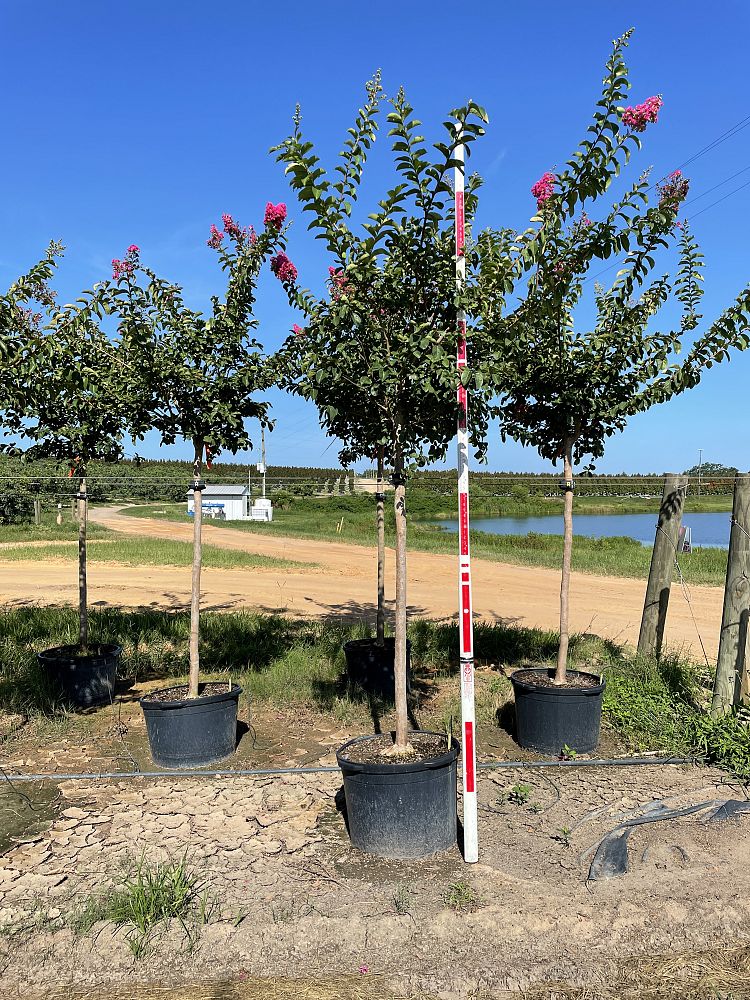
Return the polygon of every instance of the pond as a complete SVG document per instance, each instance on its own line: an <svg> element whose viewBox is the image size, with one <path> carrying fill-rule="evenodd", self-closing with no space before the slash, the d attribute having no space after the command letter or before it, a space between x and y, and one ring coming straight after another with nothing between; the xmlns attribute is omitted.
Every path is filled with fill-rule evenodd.
<svg viewBox="0 0 750 1000"><path fill-rule="evenodd" d="M649 546L653 544L657 517L655 513L607 514L583 513L574 515L574 530L577 535L595 538L627 536ZM478 517L471 520L472 530L501 535L526 535L530 533L563 535L563 518L561 514L517 517ZM682 523L691 529L693 547L709 547L728 548L732 514L728 512L692 513L685 516ZM434 522L449 532L458 532L458 520L445 519Z"/></svg>

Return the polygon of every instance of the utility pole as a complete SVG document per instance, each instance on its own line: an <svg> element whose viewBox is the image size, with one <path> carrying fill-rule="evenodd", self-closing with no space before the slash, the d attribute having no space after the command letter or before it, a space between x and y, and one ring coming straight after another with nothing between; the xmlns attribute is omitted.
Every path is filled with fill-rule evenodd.
<svg viewBox="0 0 750 1000"><path fill-rule="evenodd" d="M702 449L699 449L698 481L697 492L697 497L700 498L701 494L701 486L702 464Z"/></svg>
<svg viewBox="0 0 750 1000"><path fill-rule="evenodd" d="M266 460L265 437L264 427L261 427L262 476L262 497L266 499Z"/></svg>

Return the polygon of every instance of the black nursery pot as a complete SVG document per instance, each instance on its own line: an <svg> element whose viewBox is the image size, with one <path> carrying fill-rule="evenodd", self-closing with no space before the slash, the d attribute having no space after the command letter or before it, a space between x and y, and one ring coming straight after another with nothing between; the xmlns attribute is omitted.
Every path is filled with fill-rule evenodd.
<svg viewBox="0 0 750 1000"><path fill-rule="evenodd" d="M91 647L90 655L83 656L79 655L80 647L76 645L66 645L45 650L37 654L38 663L61 689L67 700L77 707L84 708L104 703L110 703L114 698L117 667L122 653L122 647L115 644L100 644Z"/></svg>
<svg viewBox="0 0 750 1000"><path fill-rule="evenodd" d="M390 701L394 701L395 677L395 638L389 637L384 639L384 646L379 646L374 638L355 639L345 642L343 649L346 657L347 677L364 690ZM411 669L410 665L411 643L407 638L406 647L407 690L411 690Z"/></svg>
<svg viewBox="0 0 750 1000"><path fill-rule="evenodd" d="M582 754L595 750L599 740L603 694L606 683L597 675L568 670L568 676L590 678L597 684L586 687L539 686L527 679L520 679L519 674L535 674L544 679L555 675L546 668L526 669L511 674L515 700L516 722L516 740L522 748L558 755L565 745Z"/></svg>
<svg viewBox="0 0 750 1000"><path fill-rule="evenodd" d="M167 701L154 700L153 695L142 698L140 704L144 714L151 753L155 763L166 768L191 768L205 765L225 759L235 752L237 739L238 700L242 690L239 685L233 685L231 690L190 699L186 698Z"/></svg>
<svg viewBox="0 0 750 1000"><path fill-rule="evenodd" d="M353 761L347 756L352 748L380 737L365 736L349 741L337 750L337 760L343 774L349 835L353 846L367 853L389 859L410 859L424 857L450 848L457 842L457 758L461 747L454 738L450 749L425 760L375 763Z"/></svg>

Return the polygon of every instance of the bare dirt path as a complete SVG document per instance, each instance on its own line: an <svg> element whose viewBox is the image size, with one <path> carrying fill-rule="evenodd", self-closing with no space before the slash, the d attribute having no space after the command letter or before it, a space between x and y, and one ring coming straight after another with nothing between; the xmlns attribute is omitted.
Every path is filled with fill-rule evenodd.
<svg viewBox="0 0 750 1000"><path fill-rule="evenodd" d="M372 549L347 544L242 532L209 524L205 525L205 542L225 548L313 563L308 569L203 570L203 607L220 610L244 607L301 616L351 615L356 618L372 616L375 591L375 557ZM559 575L557 570L475 560L473 569L475 618L549 629L558 627ZM572 574L572 629L630 643L636 642L645 588L644 581ZM182 608L189 606L190 572L185 567L98 565L90 570L90 597L93 606ZM0 557L0 605L75 604L77 577L74 567L63 562L3 563ZM679 585L673 585L666 636L669 645L702 657L698 635L700 631L709 659L716 655L721 617L722 589L703 586L690 588L692 612ZM409 600L411 613L438 619L453 618L456 613L456 565L453 556L413 551L409 553ZM126 535L190 541L192 534L191 524L127 517L114 508L94 508L91 520ZM393 553L387 552L387 594L393 594Z"/></svg>

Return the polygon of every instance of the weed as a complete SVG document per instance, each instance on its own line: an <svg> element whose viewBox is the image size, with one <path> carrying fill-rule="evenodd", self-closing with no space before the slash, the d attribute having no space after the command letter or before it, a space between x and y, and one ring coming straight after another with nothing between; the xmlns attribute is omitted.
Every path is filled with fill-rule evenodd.
<svg viewBox="0 0 750 1000"><path fill-rule="evenodd" d="M562 748L558 758L561 760L575 760L579 756L576 750L575 750L566 744Z"/></svg>
<svg viewBox="0 0 750 1000"><path fill-rule="evenodd" d="M231 919L232 926L235 928L239 927L242 924L249 914L249 911L243 908L239 908Z"/></svg>
<svg viewBox="0 0 750 1000"><path fill-rule="evenodd" d="M111 890L91 897L72 922L74 931L80 935L88 933L99 921L109 921L117 927L128 927L127 940L133 956L137 959L146 955L153 934L160 925L166 926L174 919L180 921L190 946L194 944L194 933L189 925L207 923L216 904L202 887L201 879L191 870L185 854L178 862L172 860L152 865L142 856L130 874L123 875Z"/></svg>
<svg viewBox="0 0 750 1000"><path fill-rule="evenodd" d="M498 799L498 804L508 803L519 806L524 805L529 801L532 789L528 784L515 784L509 789L499 794Z"/></svg>
<svg viewBox="0 0 750 1000"><path fill-rule="evenodd" d="M539 814L544 811L544 807L542 804L534 802L529 805L529 811L535 814Z"/></svg>
<svg viewBox="0 0 750 1000"><path fill-rule="evenodd" d="M560 843L568 849L571 845L571 841L572 829L567 826L561 826L556 833L551 835L551 839L552 839Z"/></svg>
<svg viewBox="0 0 750 1000"><path fill-rule="evenodd" d="M468 912L477 908L479 904L479 899L477 893L469 883L465 881L460 880L449 884L442 896L444 904L457 912Z"/></svg>
<svg viewBox="0 0 750 1000"><path fill-rule="evenodd" d="M394 892L393 901L395 912L400 915L407 915L410 911L412 900L412 893L407 887L399 885Z"/></svg>

